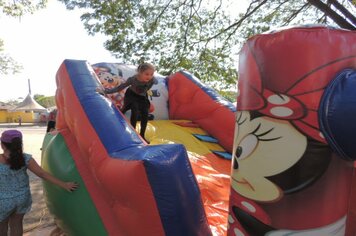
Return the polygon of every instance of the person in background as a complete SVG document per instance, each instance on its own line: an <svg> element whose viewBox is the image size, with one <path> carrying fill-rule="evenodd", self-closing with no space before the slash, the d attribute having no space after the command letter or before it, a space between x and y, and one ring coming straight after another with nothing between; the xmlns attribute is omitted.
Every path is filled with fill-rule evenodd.
<svg viewBox="0 0 356 236"><path fill-rule="evenodd" d="M113 93L118 92L128 87L125 93L124 102L121 112L124 113L131 109L131 113L130 122L135 129L139 114L141 118L140 136L148 143L145 137L145 131L147 126L149 110L150 106L150 102L148 98L148 92L151 88L157 81L154 77L155 68L152 64L148 63L144 63L139 65L137 69L137 73L133 76L128 78L125 82L116 87L109 89L104 89L103 87L99 87L95 90L100 93L109 94Z"/></svg>
<svg viewBox="0 0 356 236"><path fill-rule="evenodd" d="M39 177L66 190L66 191L71 192L78 188L78 184L74 182L65 182L53 176L40 167L30 154L23 153L23 146L22 133L17 130L5 130L1 136L1 147L3 152L0 156L0 235L4 236L8 235L8 229L10 229L10 236L22 236L23 232L23 219L25 214L30 211L32 203L29 180L27 169L29 170Z"/></svg>
<svg viewBox="0 0 356 236"><path fill-rule="evenodd" d="M57 128L55 128L56 124L56 122L52 120L50 120L47 122L47 126L46 133L48 133L53 131Z"/></svg>
<svg viewBox="0 0 356 236"><path fill-rule="evenodd" d="M20 127L22 124L22 117L20 116L18 116L18 123Z"/></svg>
<svg viewBox="0 0 356 236"><path fill-rule="evenodd" d="M56 120L57 110L58 109L55 109L49 113L48 117L48 121L55 121Z"/></svg>

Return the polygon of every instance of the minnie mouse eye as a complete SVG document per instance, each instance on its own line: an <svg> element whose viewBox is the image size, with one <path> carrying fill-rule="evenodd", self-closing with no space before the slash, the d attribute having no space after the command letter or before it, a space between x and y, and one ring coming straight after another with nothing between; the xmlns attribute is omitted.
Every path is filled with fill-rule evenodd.
<svg viewBox="0 0 356 236"><path fill-rule="evenodd" d="M233 169L236 170L240 167L239 166L236 158L234 158L233 161Z"/></svg>
<svg viewBox="0 0 356 236"><path fill-rule="evenodd" d="M235 154L238 159L241 155L242 153L242 147L240 146L239 145L236 149L236 154Z"/></svg>
<svg viewBox="0 0 356 236"><path fill-rule="evenodd" d="M236 151L235 155L238 160L242 160L246 158L251 155L251 154L255 149L257 145L259 140L258 139L255 135L251 134L250 134L241 140L241 141L239 145L236 149Z"/></svg>

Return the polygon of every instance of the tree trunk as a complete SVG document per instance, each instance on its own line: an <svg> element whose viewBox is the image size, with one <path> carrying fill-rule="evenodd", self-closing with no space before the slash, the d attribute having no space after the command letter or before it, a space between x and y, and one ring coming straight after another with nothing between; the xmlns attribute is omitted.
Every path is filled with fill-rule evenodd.
<svg viewBox="0 0 356 236"><path fill-rule="evenodd" d="M356 27L350 23L345 19L333 10L327 5L322 2L323 1L317 0L307 0L308 2L323 12L329 17L337 24L342 28L348 29L351 30L356 30Z"/></svg>
<svg viewBox="0 0 356 236"><path fill-rule="evenodd" d="M329 0L329 2L343 14L355 27L356 24L356 17L341 4L336 0Z"/></svg>

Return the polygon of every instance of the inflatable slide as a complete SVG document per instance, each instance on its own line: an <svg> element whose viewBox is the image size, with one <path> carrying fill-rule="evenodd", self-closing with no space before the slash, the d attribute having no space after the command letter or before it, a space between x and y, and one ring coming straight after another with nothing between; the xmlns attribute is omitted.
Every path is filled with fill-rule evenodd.
<svg viewBox="0 0 356 236"><path fill-rule="evenodd" d="M227 230L230 184L231 156L234 134L235 106L218 96L215 91L207 87L192 75L185 71L180 71L166 78L158 75L158 83L153 86L150 96L151 104L151 118L146 133L146 137L151 143L147 145L129 123L127 117L118 110L122 104L122 94L118 93L106 98L94 91L101 84L105 87L115 86L134 73L134 68L123 64L103 63L92 65L85 61L65 60L58 70L56 78L57 85L56 100L58 110L57 119L57 132L48 134L43 142L42 166L58 177L79 182L80 188L71 194L45 183L45 193L49 209L56 218L58 225L69 235L156 235L225 235Z"/></svg>

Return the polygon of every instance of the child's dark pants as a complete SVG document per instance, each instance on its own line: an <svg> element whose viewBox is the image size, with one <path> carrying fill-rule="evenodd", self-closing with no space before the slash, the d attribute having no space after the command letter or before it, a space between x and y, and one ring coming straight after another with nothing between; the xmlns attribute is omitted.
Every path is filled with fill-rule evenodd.
<svg viewBox="0 0 356 236"><path fill-rule="evenodd" d="M124 105L122 109L121 108L122 113L124 113L129 110L131 109L131 113L130 122L133 127L136 128L136 124L140 113L141 121L140 134L144 139L145 131L147 126L149 109L150 107L150 103L147 96L142 96L135 93L130 89L127 89L125 93L124 101Z"/></svg>

